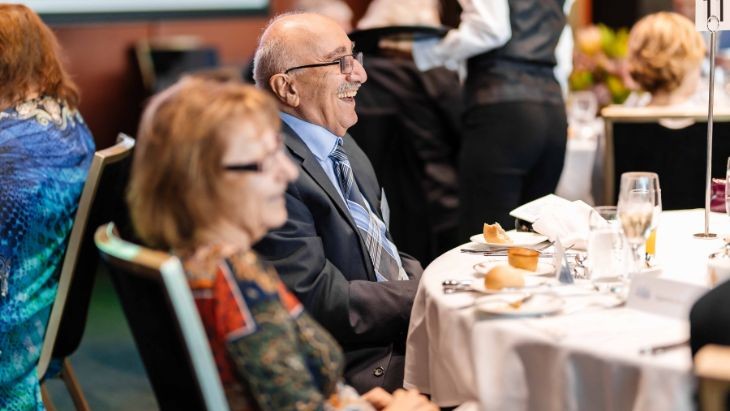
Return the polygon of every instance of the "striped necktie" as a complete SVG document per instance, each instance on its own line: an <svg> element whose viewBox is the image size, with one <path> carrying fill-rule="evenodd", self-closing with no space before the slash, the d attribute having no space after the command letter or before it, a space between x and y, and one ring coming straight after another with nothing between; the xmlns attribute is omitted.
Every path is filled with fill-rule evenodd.
<svg viewBox="0 0 730 411"><path fill-rule="evenodd" d="M375 270L378 281L403 280L409 279L402 267L400 258L396 247L387 237L387 230L384 223L371 210L362 194L358 188L347 156L342 146L342 140L338 138L338 143L328 157L333 160L336 176L349 211L355 222L360 235L365 243Z"/></svg>

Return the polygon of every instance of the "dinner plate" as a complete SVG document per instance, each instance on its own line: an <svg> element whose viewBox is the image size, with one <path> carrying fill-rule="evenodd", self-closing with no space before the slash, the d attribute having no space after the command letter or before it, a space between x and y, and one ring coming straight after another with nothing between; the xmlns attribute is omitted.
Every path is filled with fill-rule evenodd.
<svg viewBox="0 0 730 411"><path fill-rule="evenodd" d="M488 294L510 293L521 292L547 285L550 283L548 278L531 275L525 275L524 277L525 285L522 287L495 289L487 289L484 282L482 279L478 279L472 282L471 287L472 290L478 292Z"/></svg>
<svg viewBox="0 0 730 411"><path fill-rule="evenodd" d="M481 244L485 244L494 247L527 247L536 245L547 240L547 237L543 235L531 232L520 232L513 230L511 230L506 232L506 233L512 241L512 243L495 243L487 242L482 234L476 234L470 237L470 241Z"/></svg>
<svg viewBox="0 0 730 411"><path fill-rule="evenodd" d="M538 263L535 271L525 270L527 275L534 275L538 276L555 275L555 267L552 263L544 261L538 261ZM497 265L502 265L507 262L503 259L498 260L489 260L475 264L472 268L479 274L484 275Z"/></svg>
<svg viewBox="0 0 730 411"><path fill-rule="evenodd" d="M546 294L536 294L515 309L510 303L526 296L523 294L516 294L499 298L489 299L481 302L476 305L476 309L481 312L492 315L511 317L539 316L552 314L560 312L563 308L565 304L564 300L556 295Z"/></svg>

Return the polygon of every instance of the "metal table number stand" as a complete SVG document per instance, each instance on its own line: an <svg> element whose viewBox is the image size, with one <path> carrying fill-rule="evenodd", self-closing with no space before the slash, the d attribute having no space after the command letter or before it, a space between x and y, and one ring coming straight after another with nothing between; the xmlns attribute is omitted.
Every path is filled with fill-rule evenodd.
<svg viewBox="0 0 730 411"><path fill-rule="evenodd" d="M695 0L695 24L698 31L710 31L710 66L707 138L706 176L705 195L704 231L699 233L694 234L694 238L709 239L713 239L717 238L717 234L709 232L709 219L711 192L712 164L713 123L714 97L715 67L715 55L717 44L717 32L730 29L730 22L724 21L724 2L727 0Z"/></svg>

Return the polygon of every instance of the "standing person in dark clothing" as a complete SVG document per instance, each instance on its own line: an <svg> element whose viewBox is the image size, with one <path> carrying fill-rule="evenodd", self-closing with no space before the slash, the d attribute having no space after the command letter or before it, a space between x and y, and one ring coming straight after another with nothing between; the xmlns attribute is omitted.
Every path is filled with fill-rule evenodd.
<svg viewBox="0 0 730 411"><path fill-rule="evenodd" d="M364 65L370 79L359 92L357 110L360 122L350 131L371 160L388 196L392 218L390 231L401 249L417 258L425 265L442 253L460 243L457 233L457 216L458 200L456 162L461 130L462 100L461 87L457 74L443 67L438 67L422 72L416 66L411 56L412 40L393 40L398 36L380 36L377 48L363 50L365 56ZM359 45L359 36L375 36L382 27L408 26L440 27L437 0L403 0L398 2L375 0L370 5L365 16L357 23L360 30L350 36Z"/></svg>
<svg viewBox="0 0 730 411"><path fill-rule="evenodd" d="M564 0L460 0L463 10L460 25L439 42L429 41L415 43L413 53L415 61L421 70L440 65L454 68L466 59L465 105L464 126L459 168L460 206L460 232L463 237L479 231L483 222L499 222L506 227L514 224L507 213L516 206L553 192L557 185L564 161L567 133L566 114L560 87L554 75L555 51L565 21Z"/></svg>

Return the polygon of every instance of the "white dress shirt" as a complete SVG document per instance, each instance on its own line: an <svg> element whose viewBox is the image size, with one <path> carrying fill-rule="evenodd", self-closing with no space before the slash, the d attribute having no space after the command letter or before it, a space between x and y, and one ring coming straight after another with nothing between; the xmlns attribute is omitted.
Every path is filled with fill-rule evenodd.
<svg viewBox="0 0 730 411"><path fill-rule="evenodd" d="M462 8L461 20L458 28L449 31L443 39L433 39L414 42L412 54L418 68L423 71L439 66L443 66L456 71L462 62L469 58L503 46L511 39L512 34L510 21L508 0L458 0ZM568 14L574 0L565 0L563 11ZM564 59L558 54L559 61ZM568 39L572 42L572 38Z"/></svg>

